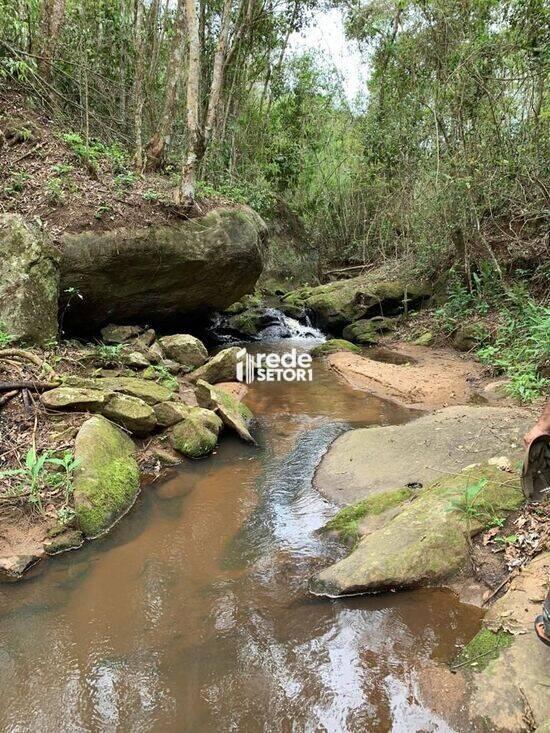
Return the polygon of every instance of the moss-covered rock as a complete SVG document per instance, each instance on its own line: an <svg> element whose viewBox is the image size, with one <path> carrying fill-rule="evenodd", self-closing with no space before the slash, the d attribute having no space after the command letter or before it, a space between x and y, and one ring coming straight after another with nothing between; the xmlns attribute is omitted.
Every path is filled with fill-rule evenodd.
<svg viewBox="0 0 550 733"><path fill-rule="evenodd" d="M61 309L68 303L67 289L77 287L82 297L71 301L71 306L65 313L64 324L67 328L87 326L91 331L109 321L130 322L149 321L207 311L222 310L252 290L262 270L262 243L266 235L266 227L258 215L247 207L214 209L203 216L169 226L154 226L137 229L124 228L99 232L95 231L62 235L61 280Z"/></svg>
<svg viewBox="0 0 550 733"><path fill-rule="evenodd" d="M150 380L137 377L108 377L84 378L73 376L68 376L64 382L67 387L74 387L98 390L108 392L118 392L139 398L149 405L152 405L172 399L174 390Z"/></svg>
<svg viewBox="0 0 550 733"><path fill-rule="evenodd" d="M285 296L284 301L305 307L314 314L320 326L338 332L347 325L360 319L398 314L416 307L432 293L429 285L408 283L401 281L387 281L375 280L372 275L368 275L300 290Z"/></svg>
<svg viewBox="0 0 550 733"><path fill-rule="evenodd" d="M466 352L476 348L480 345L485 335L485 329L480 323L469 323L459 327L455 333L453 339L453 344L456 349Z"/></svg>
<svg viewBox="0 0 550 733"><path fill-rule="evenodd" d="M306 310L304 306L287 302L282 302L278 307L281 312L286 316L299 320L306 316Z"/></svg>
<svg viewBox="0 0 550 733"><path fill-rule="evenodd" d="M248 443L256 443L245 424L252 418L252 413L249 408L233 396L227 392L216 388L202 380L198 380L195 392L199 405L206 408L215 410L220 416L224 424L228 427L236 431L239 436Z"/></svg>
<svg viewBox="0 0 550 733"><path fill-rule="evenodd" d="M368 516L377 516L401 504L413 495L412 489L406 487L392 491L382 492L342 509L322 528L322 532L336 532L344 542L354 542L360 538L359 524L361 520Z"/></svg>
<svg viewBox="0 0 550 733"><path fill-rule="evenodd" d="M59 256L44 233L37 227L25 221L23 217L15 214L1 214L0 219L0 258L1 266L0 289L0 327L12 336L14 340L26 344L44 344L57 337L58 331L57 315L58 311L59 281Z"/></svg>
<svg viewBox="0 0 550 733"><path fill-rule="evenodd" d="M343 338L349 341L361 344L370 345L374 345L378 343L379 339L379 332L375 325L370 321L366 319L362 319L351 324L345 327L343 331Z"/></svg>
<svg viewBox="0 0 550 733"><path fill-rule="evenodd" d="M431 331L427 331L422 334L415 339L412 343L415 345L429 347L434 341L434 335Z"/></svg>
<svg viewBox="0 0 550 733"><path fill-rule="evenodd" d="M159 338L159 342L164 357L178 363L182 368L182 372L189 372L205 363L208 358L208 353L206 348L202 342L197 338L187 334L175 334Z"/></svg>
<svg viewBox="0 0 550 733"><path fill-rule="evenodd" d="M360 353L361 351L360 347L344 339L330 339L318 345L311 352L312 357L319 357L326 356L330 354L342 351L349 351L355 353Z"/></svg>
<svg viewBox="0 0 550 733"><path fill-rule="evenodd" d="M219 352L202 366L193 371L189 376L189 381L196 382L201 379L211 384L215 384L219 382L232 381L236 381L236 368L238 360L238 355L241 350L237 347L230 347Z"/></svg>
<svg viewBox="0 0 550 733"><path fill-rule="evenodd" d="M267 327L270 323L272 319L266 315L265 309L257 308L252 309L248 309L240 313L229 318L228 325L232 330L251 338L257 337L260 331Z"/></svg>
<svg viewBox="0 0 550 733"><path fill-rule="evenodd" d="M102 410L102 414L111 420L137 436L142 437L152 432L157 424L155 413L152 407L141 399L124 394L114 394L107 403Z"/></svg>
<svg viewBox="0 0 550 733"><path fill-rule="evenodd" d="M505 474L496 467L484 465L436 481L421 490L413 502L404 504L398 514L362 539L355 550L346 558L319 573L311 583L312 593L333 596L359 592L374 592L439 583L461 570L467 565L469 556L469 538L491 520L519 507L523 501L519 477Z"/></svg>
<svg viewBox="0 0 550 733"><path fill-rule="evenodd" d="M61 386L45 392L41 396L41 400L45 407L54 410L71 410L87 412L101 412L112 395L112 392L104 390L91 388L81 387Z"/></svg>
<svg viewBox="0 0 550 733"><path fill-rule="evenodd" d="M43 544L44 550L48 555L54 555L80 548L84 542L84 537L81 531L74 529L68 528L63 531L45 540Z"/></svg>
<svg viewBox="0 0 550 733"><path fill-rule="evenodd" d="M99 536L105 532L132 506L139 491L140 484L138 466L134 456L135 450L133 442L123 431L101 416L94 416L83 424L77 436L75 446L75 458L79 461L74 480L74 501L77 523L84 535L91 538Z"/></svg>
<svg viewBox="0 0 550 733"><path fill-rule="evenodd" d="M190 408L188 415L181 421L176 424L172 430L170 438L172 446L180 453L191 458L200 458L212 452L217 444L218 435L223 426L222 420L216 414L210 410L199 407Z"/></svg>
<svg viewBox="0 0 550 733"><path fill-rule="evenodd" d="M154 410L158 425L162 427L170 427L187 417L191 408L187 405L174 401L169 401L167 402L161 402L154 406Z"/></svg>

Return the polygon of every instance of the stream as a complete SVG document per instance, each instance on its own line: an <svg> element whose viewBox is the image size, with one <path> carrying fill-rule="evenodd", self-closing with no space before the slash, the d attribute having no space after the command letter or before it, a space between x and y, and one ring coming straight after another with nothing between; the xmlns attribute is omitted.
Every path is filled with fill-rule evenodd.
<svg viewBox="0 0 550 733"><path fill-rule="evenodd" d="M344 554L341 545L316 531L338 510L311 487L314 468L333 439L352 426L397 424L412 418L408 411L341 384L321 362L314 362L313 381L300 383L253 383L245 400L257 417L254 428L260 447L251 447L225 433L215 454L204 461L186 462L166 477L146 487L133 510L107 537L41 565L36 575L18 584L0 587L0 729L5 732L155 731L170 732L372 732L453 731L457 724L444 714L448 700L433 705L420 693L421 677L455 657L457 645L468 641L480 627L481 611L459 603L451 591L427 590L333 600L312 597L306 590L309 576ZM307 350L318 341L295 330L291 339L255 343L250 350Z"/></svg>

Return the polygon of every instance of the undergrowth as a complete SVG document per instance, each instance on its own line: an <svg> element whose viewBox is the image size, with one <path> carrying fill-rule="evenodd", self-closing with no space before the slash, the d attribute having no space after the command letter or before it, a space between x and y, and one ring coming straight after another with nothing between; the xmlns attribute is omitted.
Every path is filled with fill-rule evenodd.
<svg viewBox="0 0 550 733"><path fill-rule="evenodd" d="M520 281L509 286L499 278L489 265L485 264L473 277L470 290L456 274L452 275L448 289L448 298L445 304L436 311L436 319L441 329L448 335L467 322L475 324L479 345L476 354L480 361L494 369L495 373L505 375L510 381L506 388L509 394L525 402L530 402L547 392L550 387L550 380L546 373L550 356L550 309L545 303L539 303L530 295L525 281Z"/></svg>

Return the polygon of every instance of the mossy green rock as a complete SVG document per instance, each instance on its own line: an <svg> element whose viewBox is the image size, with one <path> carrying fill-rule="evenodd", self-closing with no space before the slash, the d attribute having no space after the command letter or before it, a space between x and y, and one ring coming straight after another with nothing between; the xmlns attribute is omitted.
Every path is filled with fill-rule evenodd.
<svg viewBox="0 0 550 733"><path fill-rule="evenodd" d="M61 386L43 393L41 397L41 401L46 408L54 410L69 410L93 412L101 412L104 408L113 393L99 389L81 387Z"/></svg>
<svg viewBox="0 0 550 733"><path fill-rule="evenodd" d="M0 218L0 257L1 265L0 288L0 327L13 337L16 342L42 345L58 336L59 255L43 232L37 227L27 222L18 214L2 214Z"/></svg>
<svg viewBox="0 0 550 733"><path fill-rule="evenodd" d="M374 345L378 343L379 339L379 335L376 326L367 319L363 319L355 322L345 327L343 331L343 338L356 343L370 345Z"/></svg>
<svg viewBox="0 0 550 733"><path fill-rule="evenodd" d="M381 527L364 536L354 551L347 557L319 573L311 582L311 589L315 594L333 596L362 592L373 593L399 588L407 588L439 583L466 567L469 556L469 538L478 531L495 516L500 516L519 507L523 501L519 477L504 473L494 466L484 465L434 482L420 491L414 501L404 505L401 511ZM470 514L464 509L465 491L481 481L485 484L475 499L475 514Z"/></svg>
<svg viewBox="0 0 550 733"><path fill-rule="evenodd" d="M154 406L154 410L157 422L158 425L162 427L171 427L188 416L191 407L179 402L173 401L159 403Z"/></svg>
<svg viewBox="0 0 550 733"><path fill-rule="evenodd" d="M101 337L103 342L107 344L111 344L115 345L122 344L136 338L144 332L144 328L140 326L109 324L101 329Z"/></svg>
<svg viewBox="0 0 550 733"><path fill-rule="evenodd" d="M356 353L360 353L361 351L360 347L344 339L330 339L323 343L318 345L311 351L311 355L315 357L320 357L342 351L347 351Z"/></svg>
<svg viewBox="0 0 550 733"><path fill-rule="evenodd" d="M459 327L453 338L453 344L456 349L466 352L478 347L483 339L484 329L480 324L474 323L470 323Z"/></svg>
<svg viewBox="0 0 550 733"><path fill-rule="evenodd" d="M68 376L65 381L65 385L71 387L79 387L111 392L118 392L139 398L149 405L152 405L172 399L173 394L172 390L151 380L135 377L108 377L84 378L73 376Z"/></svg>
<svg viewBox="0 0 550 733"><path fill-rule="evenodd" d="M299 290L284 297L284 301L303 306L314 313L320 326L334 331L340 330L349 324L366 317L393 315L416 307L431 294L431 287L427 284L411 284L399 280L391 281L378 281L368 275Z"/></svg>
<svg viewBox="0 0 550 733"><path fill-rule="evenodd" d="M433 343L434 339L434 335L431 331L427 331L415 339L412 343L419 346L425 346L425 347L429 346Z"/></svg>
<svg viewBox="0 0 550 733"><path fill-rule="evenodd" d="M84 541L84 537L81 531L69 528L44 541L43 546L47 555L54 555L69 551L81 547Z"/></svg>
<svg viewBox="0 0 550 733"><path fill-rule="evenodd" d="M251 411L241 402L230 394L220 389L217 389L203 380L197 381L195 393L198 402L201 407L215 410L220 416L224 424L235 431L241 438L247 442L255 444L256 442L250 433L246 424L253 416Z"/></svg>
<svg viewBox="0 0 550 733"><path fill-rule="evenodd" d="M245 206L237 208L217 208L203 216L169 226L153 226L135 229L122 228L99 232L93 231L61 236L61 310L68 303L67 289L76 287L83 298L73 299L65 314L64 324L67 328L78 327L81 332L84 325L91 331L109 321L122 322L140 322L224 309L252 290L262 270L262 248L267 232L265 224L255 212Z"/></svg>
<svg viewBox="0 0 550 733"><path fill-rule="evenodd" d="M126 433L103 417L95 415L83 424L77 436L75 446L75 458L79 461L74 480L74 504L78 525L85 536L93 538L106 532L133 504L140 488L139 469L135 457L135 446Z"/></svg>
<svg viewBox="0 0 550 733"><path fill-rule="evenodd" d="M233 316L229 319L228 324L232 329L246 336L253 337L257 336L260 331L268 325L269 319L266 320L265 310L259 309L248 309L238 314Z"/></svg>
<svg viewBox="0 0 550 733"><path fill-rule="evenodd" d="M217 444L218 435L223 426L222 420L216 414L210 410L199 407L192 407L185 418L174 426L171 435L171 445L180 453L191 458L200 458L212 452Z"/></svg>
<svg viewBox="0 0 550 733"><path fill-rule="evenodd" d="M182 368L182 372L188 372L204 364L208 358L208 353L206 348L202 342L196 337L186 334L174 334L160 338L159 342L164 357L179 364Z"/></svg>
<svg viewBox="0 0 550 733"><path fill-rule="evenodd" d="M142 437L152 432L157 424L155 413L152 407L141 399L123 394L114 394L102 410L103 415L137 436Z"/></svg>
<svg viewBox="0 0 550 733"><path fill-rule="evenodd" d="M238 360L238 355L241 349L237 347L230 347L219 352L202 366L193 371L189 376L189 381L196 382L201 379L211 384L215 384L219 382L232 381L236 381L236 368Z"/></svg>

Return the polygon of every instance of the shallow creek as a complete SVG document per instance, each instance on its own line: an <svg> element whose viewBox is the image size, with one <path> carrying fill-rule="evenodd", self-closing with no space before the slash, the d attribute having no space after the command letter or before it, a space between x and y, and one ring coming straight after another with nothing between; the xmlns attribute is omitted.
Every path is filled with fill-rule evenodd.
<svg viewBox="0 0 550 733"><path fill-rule="evenodd" d="M307 593L307 580L314 571L342 555L342 548L316 532L337 510L311 487L313 472L324 451L336 436L353 425L397 424L411 418L406 411L346 387L316 361L312 383L253 383L245 400L258 416L255 427L261 446L254 449L225 434L215 455L205 460L185 463L166 479L146 487L133 510L108 537L42 565L35 577L0 590L0 730L13 732L110 731L260 732L345 731L456 731L456 723L445 714L452 698L432 705L420 691L420 676L455 656L456 646L472 637L480 626L480 611L460 604L449 591L432 590L335 600L317 599ZM310 348L314 341L284 341L256 346L257 350Z"/></svg>

